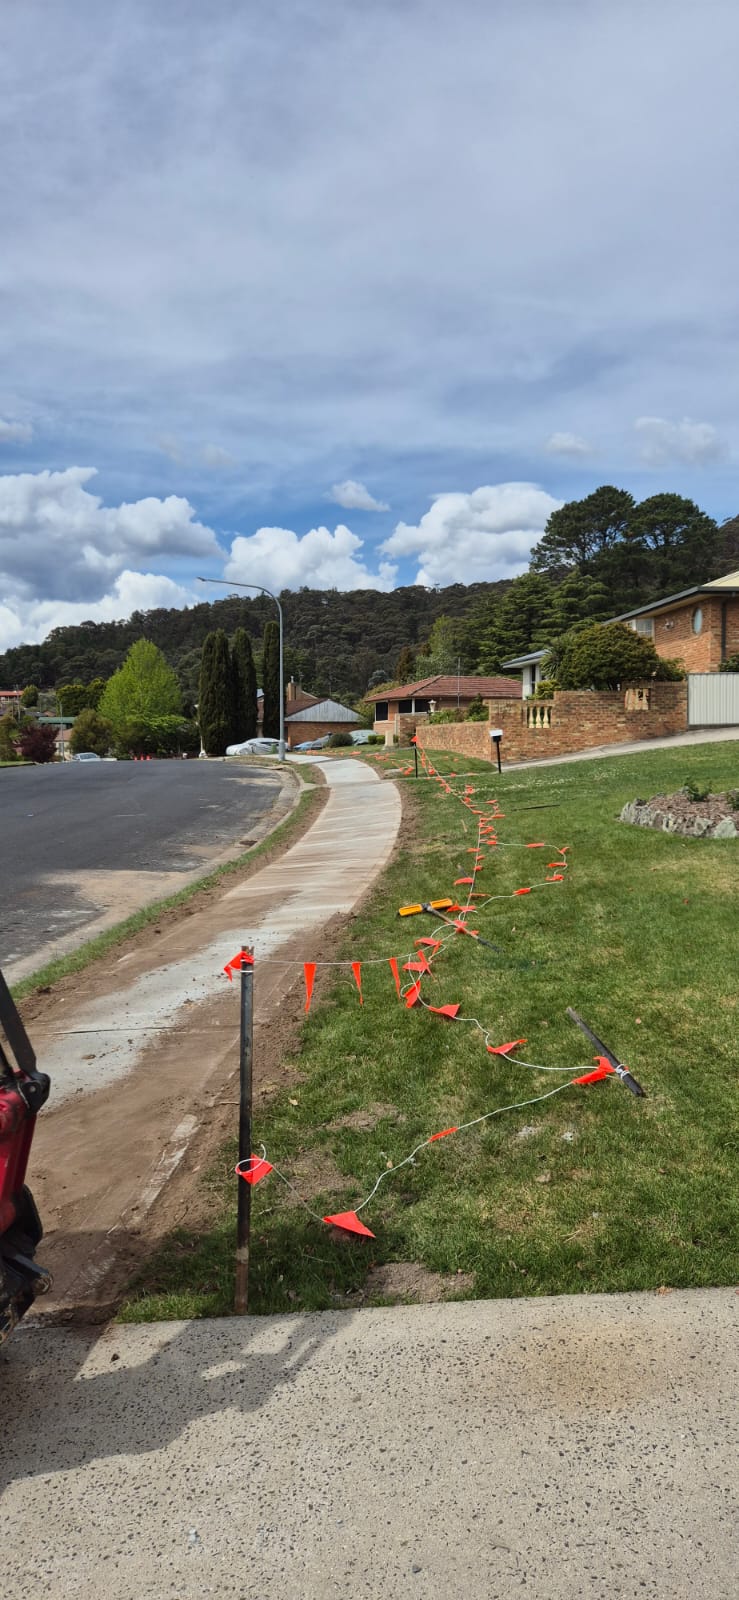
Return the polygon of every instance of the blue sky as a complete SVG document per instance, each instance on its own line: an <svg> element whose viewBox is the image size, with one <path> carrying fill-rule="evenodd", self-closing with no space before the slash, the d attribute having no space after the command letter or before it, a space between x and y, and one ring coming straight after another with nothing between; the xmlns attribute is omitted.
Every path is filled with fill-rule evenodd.
<svg viewBox="0 0 739 1600"><path fill-rule="evenodd" d="M0 363L0 649L63 623L200 598L195 573L288 586L382 587L514 576L556 503L612 481L642 496L667 488L689 495L720 520L737 512L739 137L735 90L739 13L733 1L521 0L378 0L364 8L335 0L276 0L271 8L234 0L91 4L85 0L30 0L3 13L0 55L2 359Z"/></svg>

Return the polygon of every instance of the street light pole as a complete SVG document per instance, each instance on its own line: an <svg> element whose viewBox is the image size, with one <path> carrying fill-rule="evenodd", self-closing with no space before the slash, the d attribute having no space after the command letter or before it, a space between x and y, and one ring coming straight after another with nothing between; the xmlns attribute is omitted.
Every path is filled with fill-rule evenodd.
<svg viewBox="0 0 739 1600"><path fill-rule="evenodd" d="M264 586L248 583L240 583L210 578L198 577L197 581L225 586L231 589L241 588L246 589L254 589L272 598L277 606L279 615L279 729L278 756L280 760L284 760L286 746L285 731L284 684L284 636L283 611L281 603L278 597Z"/></svg>

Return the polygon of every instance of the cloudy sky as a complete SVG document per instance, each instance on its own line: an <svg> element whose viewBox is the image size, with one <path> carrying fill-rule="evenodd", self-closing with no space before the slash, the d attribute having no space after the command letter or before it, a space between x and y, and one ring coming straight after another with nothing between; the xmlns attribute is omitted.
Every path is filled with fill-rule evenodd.
<svg viewBox="0 0 739 1600"><path fill-rule="evenodd" d="M610 480L642 496L668 487L691 496L720 520L737 512L739 338L736 73L739 8L728 0L400 0L272 0L108 0L27 0L4 7L0 25L0 295L0 647L44 636L54 625L198 599L197 572L276 587L435 584L515 575L555 504Z"/></svg>

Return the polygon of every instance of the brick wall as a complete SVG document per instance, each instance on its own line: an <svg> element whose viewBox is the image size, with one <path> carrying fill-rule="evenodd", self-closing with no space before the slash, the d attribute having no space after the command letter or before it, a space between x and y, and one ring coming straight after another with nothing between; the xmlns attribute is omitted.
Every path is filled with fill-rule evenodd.
<svg viewBox="0 0 739 1600"><path fill-rule="evenodd" d="M599 692L587 691L557 691L551 702L496 701L491 723L431 724L417 729L418 744L429 750L447 750L494 761L496 751L488 733L491 726L502 729L501 759L519 761L569 754L605 745L669 736L687 730L687 683L652 683L640 691Z"/></svg>
<svg viewBox="0 0 739 1600"><path fill-rule="evenodd" d="M654 617L654 646L662 657L678 659L688 672L702 672L717 671L721 662L722 600L697 595L691 603ZM727 613L727 654L732 653L729 643L729 633L739 638L739 600L726 600ZM702 613L702 624L700 633L693 632L693 617L699 607Z"/></svg>

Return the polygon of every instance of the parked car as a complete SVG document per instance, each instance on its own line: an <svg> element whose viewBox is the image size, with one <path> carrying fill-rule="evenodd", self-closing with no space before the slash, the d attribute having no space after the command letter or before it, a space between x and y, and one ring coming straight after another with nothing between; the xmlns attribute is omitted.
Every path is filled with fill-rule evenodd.
<svg viewBox="0 0 739 1600"><path fill-rule="evenodd" d="M270 738L256 737L239 743L229 745L226 749L226 756L236 756L246 754L273 754L277 752L278 746L278 741Z"/></svg>
<svg viewBox="0 0 739 1600"><path fill-rule="evenodd" d="M103 759L97 753L91 752L80 752L72 756L71 760L79 762L98 762Z"/></svg>
<svg viewBox="0 0 739 1600"><path fill-rule="evenodd" d="M294 750L298 752L321 750L327 747L329 743L330 735L326 735L312 741L306 741L301 743L294 747Z"/></svg>
<svg viewBox="0 0 739 1600"><path fill-rule="evenodd" d="M350 736L353 744L358 745L363 745L368 744L373 735L371 730L365 729L352 730Z"/></svg>

